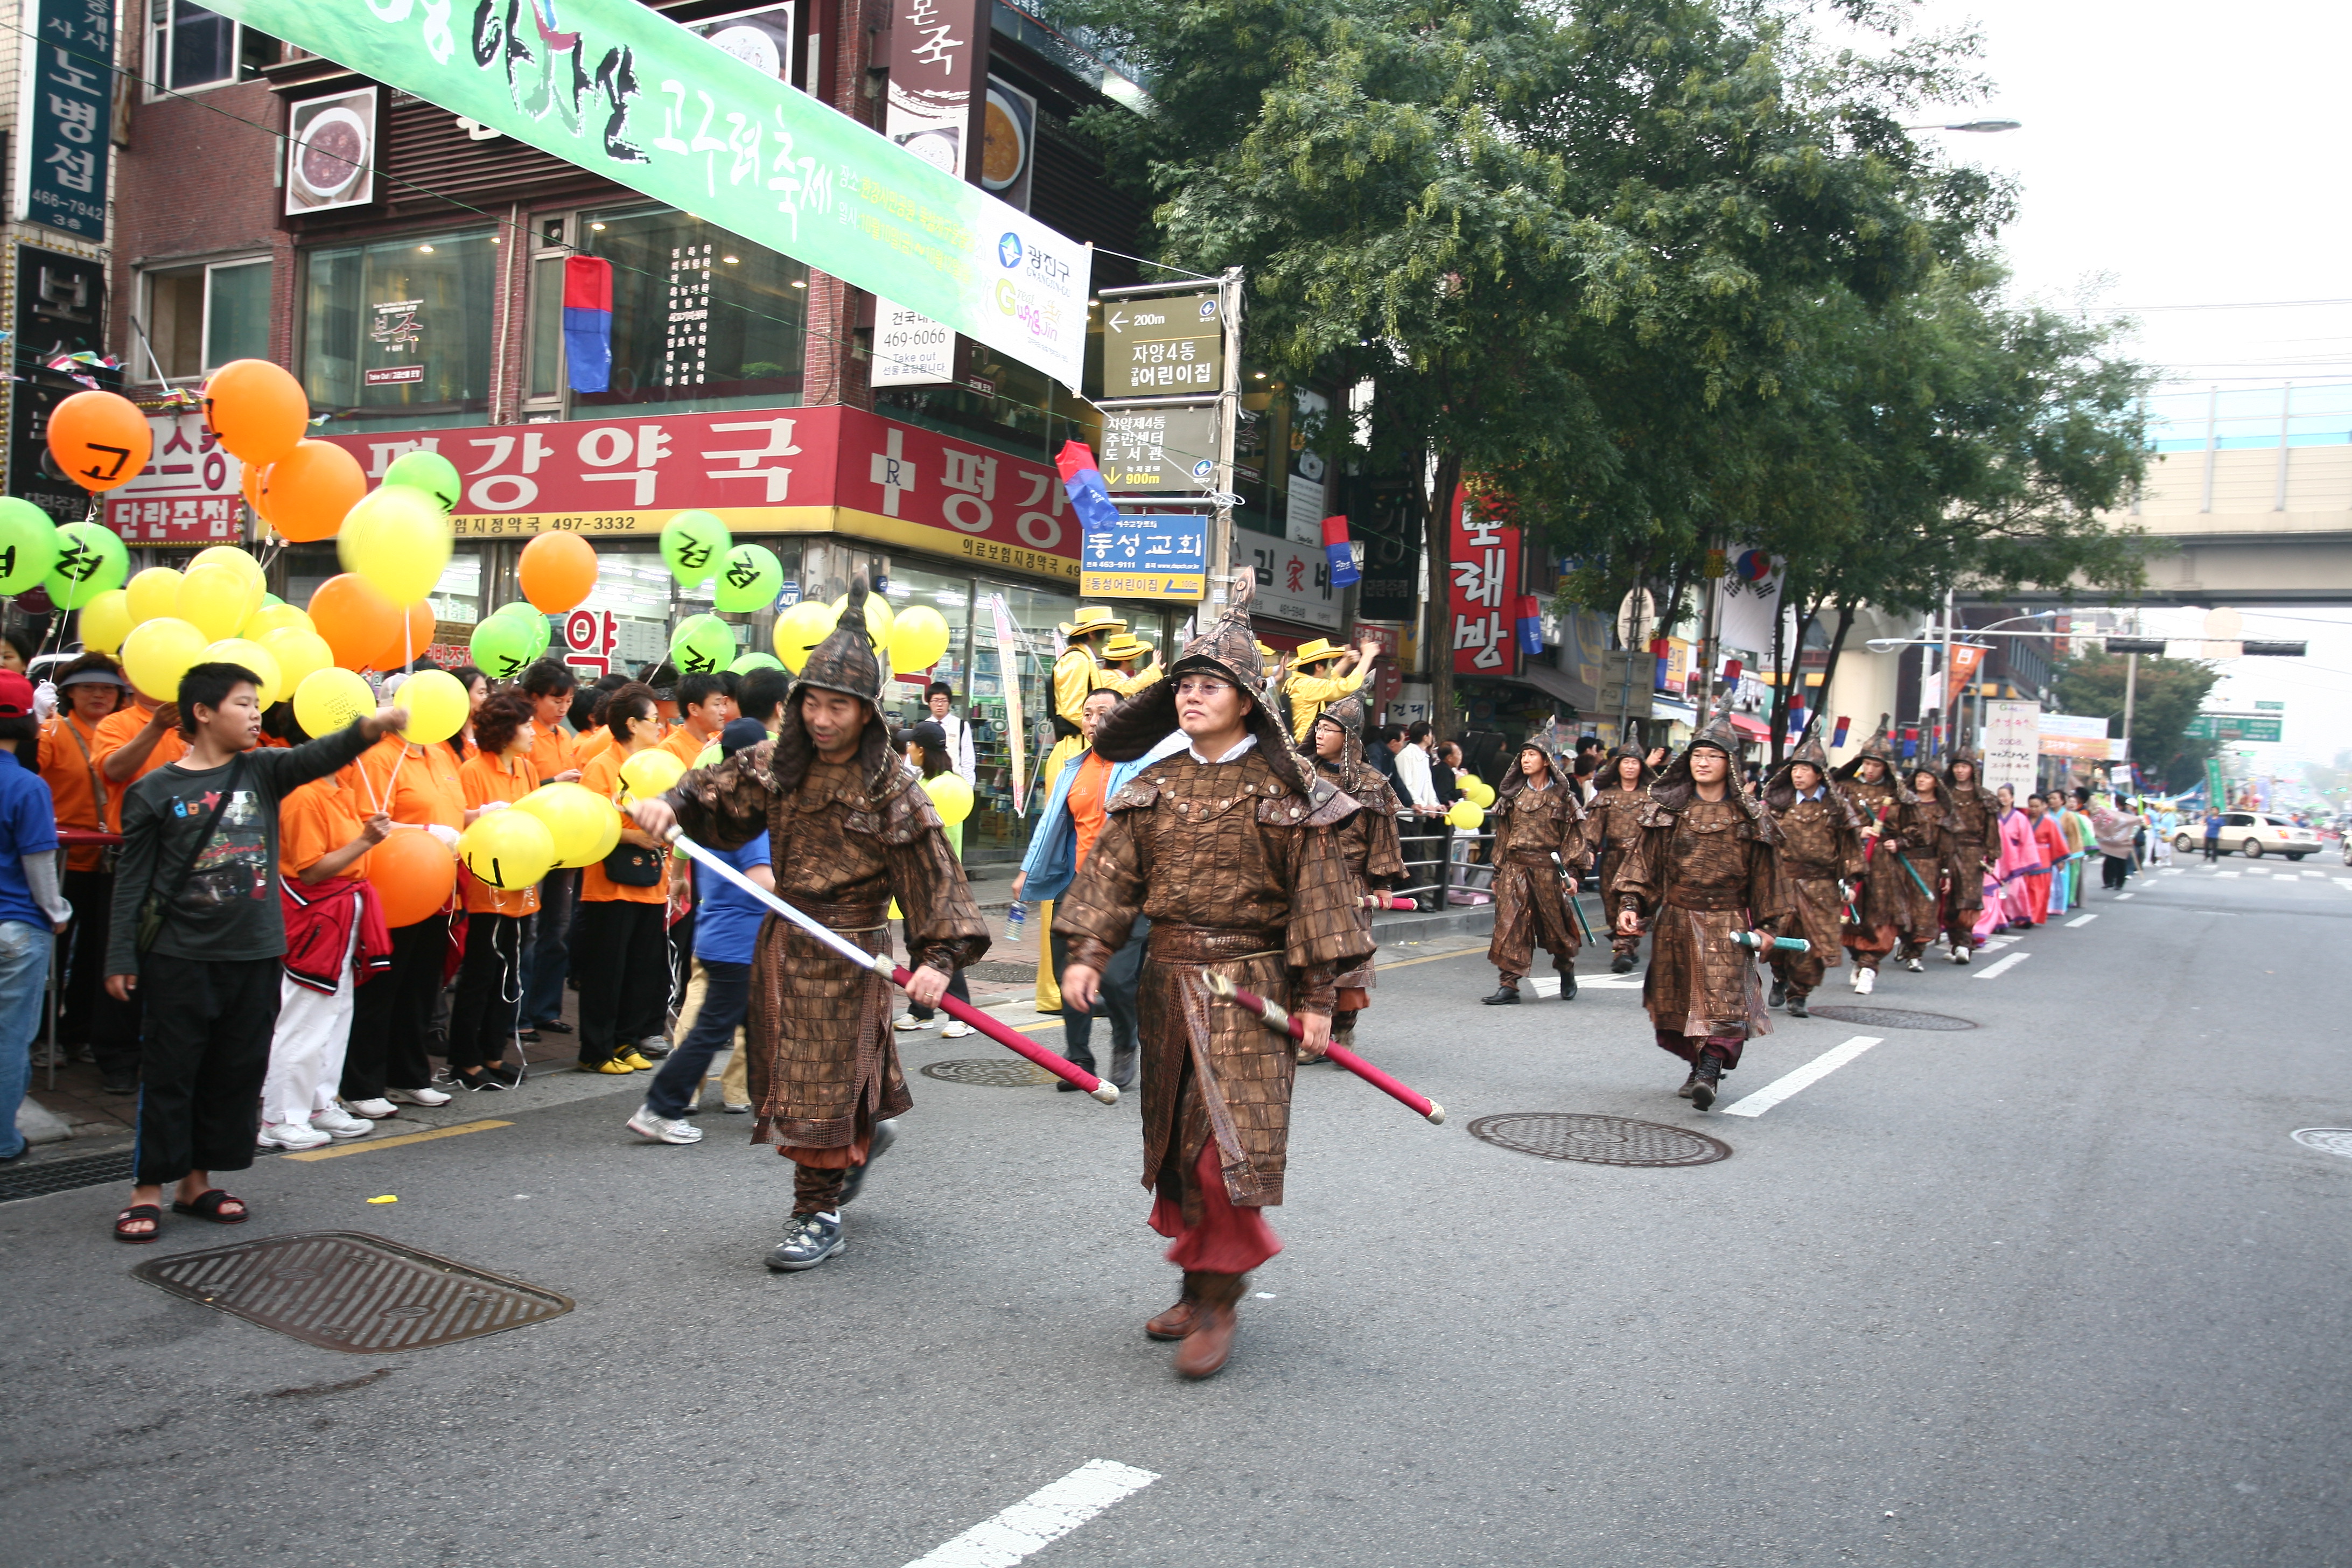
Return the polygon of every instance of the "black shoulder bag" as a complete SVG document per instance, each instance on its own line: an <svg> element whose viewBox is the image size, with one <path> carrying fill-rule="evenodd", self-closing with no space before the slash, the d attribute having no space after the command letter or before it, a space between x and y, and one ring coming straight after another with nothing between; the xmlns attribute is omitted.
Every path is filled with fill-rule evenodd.
<svg viewBox="0 0 2352 1568"><path fill-rule="evenodd" d="M246 758L241 752L232 765L231 773L194 846L175 876L169 892L158 894L152 881L141 912L136 937L136 952L143 956L155 942L167 921L170 908L184 889L197 861L209 846L219 821L237 788Z"/></svg>

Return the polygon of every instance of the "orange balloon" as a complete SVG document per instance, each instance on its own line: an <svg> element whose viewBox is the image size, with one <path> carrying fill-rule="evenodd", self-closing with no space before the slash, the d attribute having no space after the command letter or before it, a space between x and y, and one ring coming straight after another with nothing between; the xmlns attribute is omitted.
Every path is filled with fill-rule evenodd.
<svg viewBox="0 0 2352 1568"><path fill-rule="evenodd" d="M266 465L244 465L241 487L242 495L257 518L266 525L270 524L265 507L265 490L269 467Z"/></svg>
<svg viewBox="0 0 2352 1568"><path fill-rule="evenodd" d="M109 391L84 391L61 400L50 416L47 437L48 448L62 471L86 490L101 493L131 481L147 467L152 454L152 436L145 416L126 398Z"/></svg>
<svg viewBox="0 0 2352 1568"><path fill-rule="evenodd" d="M203 395L206 423L233 455L248 464L272 464L289 455L305 437L311 412L307 397L296 378L284 368L266 360L244 359L224 364L205 381Z"/></svg>
<svg viewBox="0 0 2352 1568"><path fill-rule="evenodd" d="M327 640L339 666L354 671L368 667L402 628L401 612L374 586L354 574L342 574L327 580L316 590L307 608L319 633Z"/></svg>
<svg viewBox="0 0 2352 1568"><path fill-rule="evenodd" d="M366 492L367 479L357 460L343 448L325 440L303 439L286 456L262 469L260 510L274 529L290 542L313 542L334 537L345 516Z"/></svg>
<svg viewBox="0 0 2352 1568"><path fill-rule="evenodd" d="M519 582L524 595L535 607L547 614L562 614L581 605L595 588L598 577L597 552L586 540L575 532L550 531L539 534L524 546L519 560Z"/></svg>
<svg viewBox="0 0 2352 1568"><path fill-rule="evenodd" d="M425 653L436 634L437 621L427 601L419 601L407 606L405 613L405 630L396 629L375 658L370 661L373 668L388 672L403 669Z"/></svg>
<svg viewBox="0 0 2352 1568"><path fill-rule="evenodd" d="M382 901L385 924L393 929L417 924L441 910L447 902L456 885L457 862L453 853L430 834L417 827L396 827L384 841L367 853L366 875Z"/></svg>

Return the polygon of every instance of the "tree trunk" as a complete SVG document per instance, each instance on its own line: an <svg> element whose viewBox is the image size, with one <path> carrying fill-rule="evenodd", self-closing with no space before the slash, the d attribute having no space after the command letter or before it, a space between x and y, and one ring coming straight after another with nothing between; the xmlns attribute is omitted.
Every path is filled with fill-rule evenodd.
<svg viewBox="0 0 2352 1568"><path fill-rule="evenodd" d="M1424 500L1424 548L1429 592L1424 606L1423 646L1429 659L1433 727L1439 742L1454 738L1454 682L1448 600L1451 579L1451 531L1454 522L1452 498L1462 474L1462 461L1457 455L1441 454L1436 462L1431 493Z"/></svg>
<svg viewBox="0 0 2352 1568"><path fill-rule="evenodd" d="M1856 615L1852 604L1841 601L1838 609L1838 618L1826 658L1822 689L1824 703L1829 700L1844 643Z"/></svg>
<svg viewBox="0 0 2352 1568"><path fill-rule="evenodd" d="M1783 760L1790 687L1787 653L1787 582L1784 576L1782 596L1774 615L1773 637L1771 655L1775 678L1773 700L1769 707L1770 733L1768 742L1768 771L1777 771ZM1801 648L1801 637L1797 646Z"/></svg>

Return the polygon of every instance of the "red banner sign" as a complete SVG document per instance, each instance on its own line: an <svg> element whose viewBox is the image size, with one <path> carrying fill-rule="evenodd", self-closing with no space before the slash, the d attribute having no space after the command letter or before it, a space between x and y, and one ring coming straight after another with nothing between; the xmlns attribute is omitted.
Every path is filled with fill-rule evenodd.
<svg viewBox="0 0 2352 1568"><path fill-rule="evenodd" d="M1483 514L1465 491L1456 489L1450 529L1448 607L1454 674L1513 676L1518 670L1518 656L1515 642L1520 544L1518 530Z"/></svg>

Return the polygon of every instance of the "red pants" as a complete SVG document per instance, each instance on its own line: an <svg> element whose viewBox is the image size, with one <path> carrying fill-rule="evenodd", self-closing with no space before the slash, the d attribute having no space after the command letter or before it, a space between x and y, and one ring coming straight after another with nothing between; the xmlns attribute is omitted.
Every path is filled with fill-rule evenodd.
<svg viewBox="0 0 2352 1568"><path fill-rule="evenodd" d="M1709 1047L1716 1051L1727 1071L1737 1068L1745 1041L1745 1036L1710 1036L1703 1038L1686 1036L1677 1031L1658 1029L1654 1032L1659 1047L1696 1065L1700 1050Z"/></svg>
<svg viewBox="0 0 2352 1568"><path fill-rule="evenodd" d="M1206 1142L1193 1172L1203 1217L1198 1226L1185 1224L1181 1196L1164 1174L1148 1224L1158 1233L1171 1239L1166 1260L1188 1271L1232 1275L1250 1273L1281 1250L1281 1244L1258 1208L1234 1206L1225 1189L1214 1139Z"/></svg>

